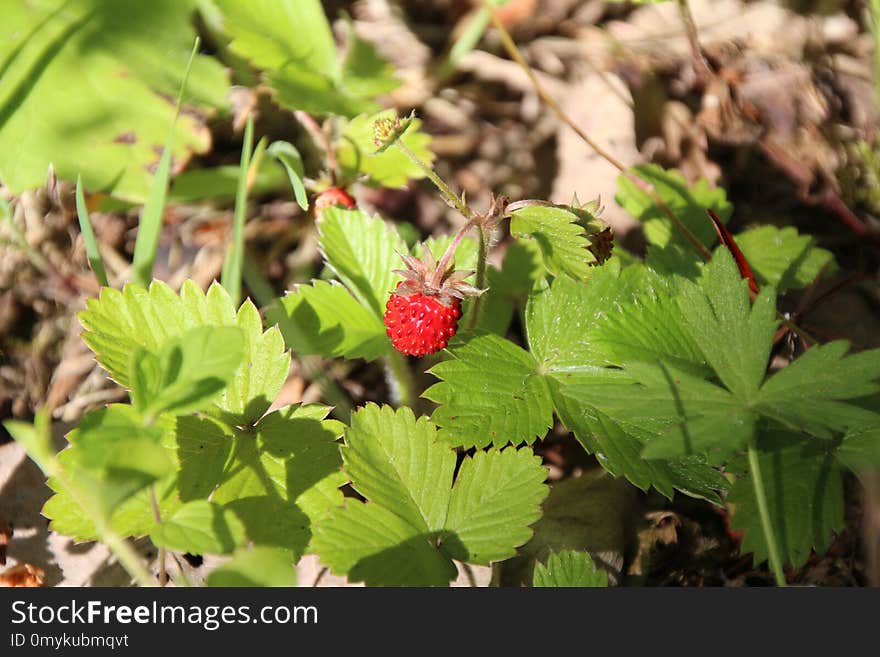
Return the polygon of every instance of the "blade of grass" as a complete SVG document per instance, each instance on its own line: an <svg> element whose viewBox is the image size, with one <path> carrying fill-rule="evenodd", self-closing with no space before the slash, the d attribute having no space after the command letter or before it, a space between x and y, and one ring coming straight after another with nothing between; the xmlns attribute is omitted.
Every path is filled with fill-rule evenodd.
<svg viewBox="0 0 880 657"><path fill-rule="evenodd" d="M81 177L78 175L76 187L76 205L79 224L86 248L87 257L91 267L97 278L99 283L103 287L109 287L109 283L107 277L102 257L99 251L98 244L92 228L82 188Z"/></svg>
<svg viewBox="0 0 880 657"><path fill-rule="evenodd" d="M133 260L134 282L146 286L151 280L165 206L171 167L173 144L176 124L180 114L189 75L200 44L200 39L196 37L184 74L178 96L174 115L165 144L148 197L141 213Z"/></svg>
<svg viewBox="0 0 880 657"><path fill-rule="evenodd" d="M221 283L231 296L236 305L241 301L241 287L244 253L244 228L246 213L249 168L251 160L253 135L253 118L251 114L248 118L245 127L234 213L233 240L228 249L221 276Z"/></svg>
<svg viewBox="0 0 880 657"><path fill-rule="evenodd" d="M304 167L300 153L293 145L288 142L282 141L275 141L267 148L267 153L273 156L284 168L288 176L296 201L303 211L307 211L309 206L305 187L303 182L304 174Z"/></svg>

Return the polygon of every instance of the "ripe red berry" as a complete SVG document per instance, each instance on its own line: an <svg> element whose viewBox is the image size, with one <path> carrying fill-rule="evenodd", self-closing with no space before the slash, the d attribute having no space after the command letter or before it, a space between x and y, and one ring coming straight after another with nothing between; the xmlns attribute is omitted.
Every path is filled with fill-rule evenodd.
<svg viewBox="0 0 880 657"><path fill-rule="evenodd" d="M348 209L352 209L356 207L356 201L345 189L338 187L330 187L317 196L314 205L314 215L316 220L320 222L324 210L329 207L338 206L342 206Z"/></svg>
<svg viewBox="0 0 880 657"><path fill-rule="evenodd" d="M417 292L407 294L400 291L401 286L407 285L408 281L401 281L387 302L384 318L387 334L396 350L406 355L423 356L445 348L449 339L456 334L458 320L461 315L461 301L453 296L447 305L436 297Z"/></svg>

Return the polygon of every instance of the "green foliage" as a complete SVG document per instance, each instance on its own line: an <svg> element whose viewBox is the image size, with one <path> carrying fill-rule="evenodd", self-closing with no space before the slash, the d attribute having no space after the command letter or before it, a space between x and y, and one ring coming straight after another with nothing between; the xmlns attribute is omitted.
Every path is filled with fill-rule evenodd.
<svg viewBox="0 0 880 657"><path fill-rule="evenodd" d="M130 379L132 387L131 393L133 406L146 417L153 417L163 412L182 414L203 410L225 387L242 360L243 350L243 333L238 327L202 327L187 331L178 338L165 343L157 354L140 348L133 353Z"/></svg>
<svg viewBox="0 0 880 657"><path fill-rule="evenodd" d="M14 194L43 185L50 162L60 179L75 180L80 173L85 188L105 191L131 202L145 201L159 157L155 149L165 143L176 110L168 99L178 92L195 34L190 19L197 3L193 0L159 0L148 5L134 0L107 2L96 0L48 0L37 5L21 2L6 3L0 30L0 179ZM204 152L211 142L200 117L208 108L225 106L228 82L219 62L200 55L194 61L187 94L195 106L175 123L172 155L178 167L193 152Z"/></svg>
<svg viewBox="0 0 880 657"><path fill-rule="evenodd" d="M227 292L219 285L213 284L206 295L193 281L185 282L178 297L166 284L156 281L147 289L129 284L121 291L104 287L98 299L90 299L79 317L84 329L83 338L95 353L98 361L118 383L132 388L129 369L132 357L139 348L157 353L166 343L193 328L230 326L239 328L243 335L243 357L227 389L222 392L214 405L214 411L236 423L247 424L259 418L267 409L285 380L289 364L289 356L285 354L281 334L275 327L263 333L259 313L250 301L246 301L237 312Z"/></svg>
<svg viewBox="0 0 880 657"><path fill-rule="evenodd" d="M766 225L747 230L737 235L735 239L750 265L760 286L771 285L781 292L791 289L804 288L811 284L821 272L833 273L835 266L833 254L827 250L816 247L813 237L798 234L794 227L779 228Z"/></svg>
<svg viewBox="0 0 880 657"><path fill-rule="evenodd" d="M685 225L702 244L710 248L717 240L713 226L706 213L706 208L711 208L725 223L733 213L723 188L713 189L702 179L690 188L683 176L675 170L666 170L655 164L633 166L633 173L651 185L670 211ZM617 202L634 217L644 224L646 237L650 243L659 247L677 246L689 253L693 250L689 243L673 226L665 213L648 193L622 174L618 179L618 192L616 196Z"/></svg>
<svg viewBox="0 0 880 657"><path fill-rule="evenodd" d="M772 525L783 560L798 566L806 560L812 548L821 553L829 547L831 533L840 531L844 524L843 491L840 467L834 457L834 453L822 445L803 440L795 434L766 432L764 451L760 456L760 468L766 492ZM731 489L729 500L734 510L732 526L745 531L742 547L742 552L752 552L759 563L767 559L769 555L758 512L751 472L744 472Z"/></svg>
<svg viewBox="0 0 880 657"><path fill-rule="evenodd" d="M244 527L234 513L212 502L205 500L198 500L184 504L172 515L156 525L149 536L155 545L184 553L199 554L225 554L231 552L245 541Z"/></svg>
<svg viewBox="0 0 880 657"><path fill-rule="evenodd" d="M397 85L386 64L369 45L350 35L348 56L343 60L338 53L324 9L318 0L260 0L244 3L233 0L214 0L223 14L225 30L231 38L230 49L263 71L263 80L275 93L276 100L285 107L321 114L328 113L351 117L362 112L373 112L377 107L371 97L392 89Z"/></svg>
<svg viewBox="0 0 880 657"><path fill-rule="evenodd" d="M546 565L540 563L535 566L533 581L533 587L564 587L568 588L583 587L604 587L608 585L607 573L603 570L596 568L588 553L568 550L551 554L548 559Z"/></svg>
<svg viewBox="0 0 880 657"><path fill-rule="evenodd" d="M561 207L533 205L517 209L512 215L510 227L511 233L515 237L532 239L537 243L546 269L555 276L565 275L578 282L588 277L591 265L596 263L596 257L589 251L590 241L578 215Z"/></svg>
<svg viewBox="0 0 880 657"><path fill-rule="evenodd" d="M309 209L306 190L303 181L305 174L302 158L298 150L290 142L276 141L268 146L266 153L276 158L285 169L297 202L303 211Z"/></svg>
<svg viewBox="0 0 880 657"><path fill-rule="evenodd" d="M424 417L417 419L407 407L396 411L370 404L353 415L351 427L345 430L345 444L342 449L345 473L367 503L348 497L344 508L335 509L317 529L314 545L322 561L336 573L347 575L350 580L383 585L445 585L457 574L452 559L485 565L508 557L532 535L529 526L540 516L539 505L548 491L542 483L547 473L529 450L493 450L465 458L453 480L456 462L455 452L438 440L435 426Z"/></svg>
<svg viewBox="0 0 880 657"><path fill-rule="evenodd" d="M280 549L263 547L257 547L250 549L239 549L231 559L215 569L208 576L207 585L211 587L296 587L297 578L289 552Z"/></svg>
<svg viewBox="0 0 880 657"><path fill-rule="evenodd" d="M342 136L337 145L337 159L347 176L365 175L368 182L377 186L404 188L410 180L425 178L425 172L397 148L388 148L379 153L374 142L373 124L377 120L396 116L394 110L386 110L373 115L362 114L349 121L343 129ZM414 118L406 131L399 139L424 162L430 165L436 158L430 148L431 137L426 133L418 131L422 124L419 119Z"/></svg>

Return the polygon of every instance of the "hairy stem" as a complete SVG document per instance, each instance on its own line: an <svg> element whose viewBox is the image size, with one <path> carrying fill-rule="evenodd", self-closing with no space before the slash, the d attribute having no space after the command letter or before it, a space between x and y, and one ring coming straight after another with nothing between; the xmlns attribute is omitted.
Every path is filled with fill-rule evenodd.
<svg viewBox="0 0 880 657"><path fill-rule="evenodd" d="M480 224L477 224L478 240L479 238L476 277L475 286L481 290L485 289L486 268L488 253L488 246L489 235ZM478 321L483 295L481 294L475 298L470 318L468 324L468 329L474 329Z"/></svg>
<svg viewBox="0 0 880 657"><path fill-rule="evenodd" d="M475 213L471 210L463 200L457 196L449 186L437 174L432 167L427 164L400 139L397 139L393 144L426 174L426 176L432 181L448 202L466 218L471 221L475 216Z"/></svg>
<svg viewBox="0 0 880 657"><path fill-rule="evenodd" d="M306 112L298 109L294 114L301 124L306 128L313 140L324 152L328 168L331 185L336 185L338 176L338 165L330 136L326 132L311 115Z"/></svg>
<svg viewBox="0 0 880 657"><path fill-rule="evenodd" d="M392 400L397 406L407 406L415 410L418 400L415 383L410 369L404 357L399 352L395 351L385 357L386 374L391 388Z"/></svg>
<svg viewBox="0 0 880 657"><path fill-rule="evenodd" d="M162 587L166 586L168 579L166 567L166 549L160 546L158 555L159 567L159 582ZM155 490L155 486L150 486L150 503L154 522L159 525L162 521L161 514Z"/></svg>
<svg viewBox="0 0 880 657"><path fill-rule="evenodd" d="M760 518L769 556L770 565L778 586L783 587L787 585L774 530L772 526L760 465L759 455L753 440L748 449L749 466Z"/></svg>

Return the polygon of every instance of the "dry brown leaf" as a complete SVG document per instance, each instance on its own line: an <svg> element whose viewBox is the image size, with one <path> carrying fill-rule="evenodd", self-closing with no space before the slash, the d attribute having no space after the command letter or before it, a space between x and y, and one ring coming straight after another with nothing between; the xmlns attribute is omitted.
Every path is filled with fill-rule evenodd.
<svg viewBox="0 0 880 657"><path fill-rule="evenodd" d="M45 573L41 568L28 564L20 564L7 569L0 576L0 587L39 587L43 586Z"/></svg>

